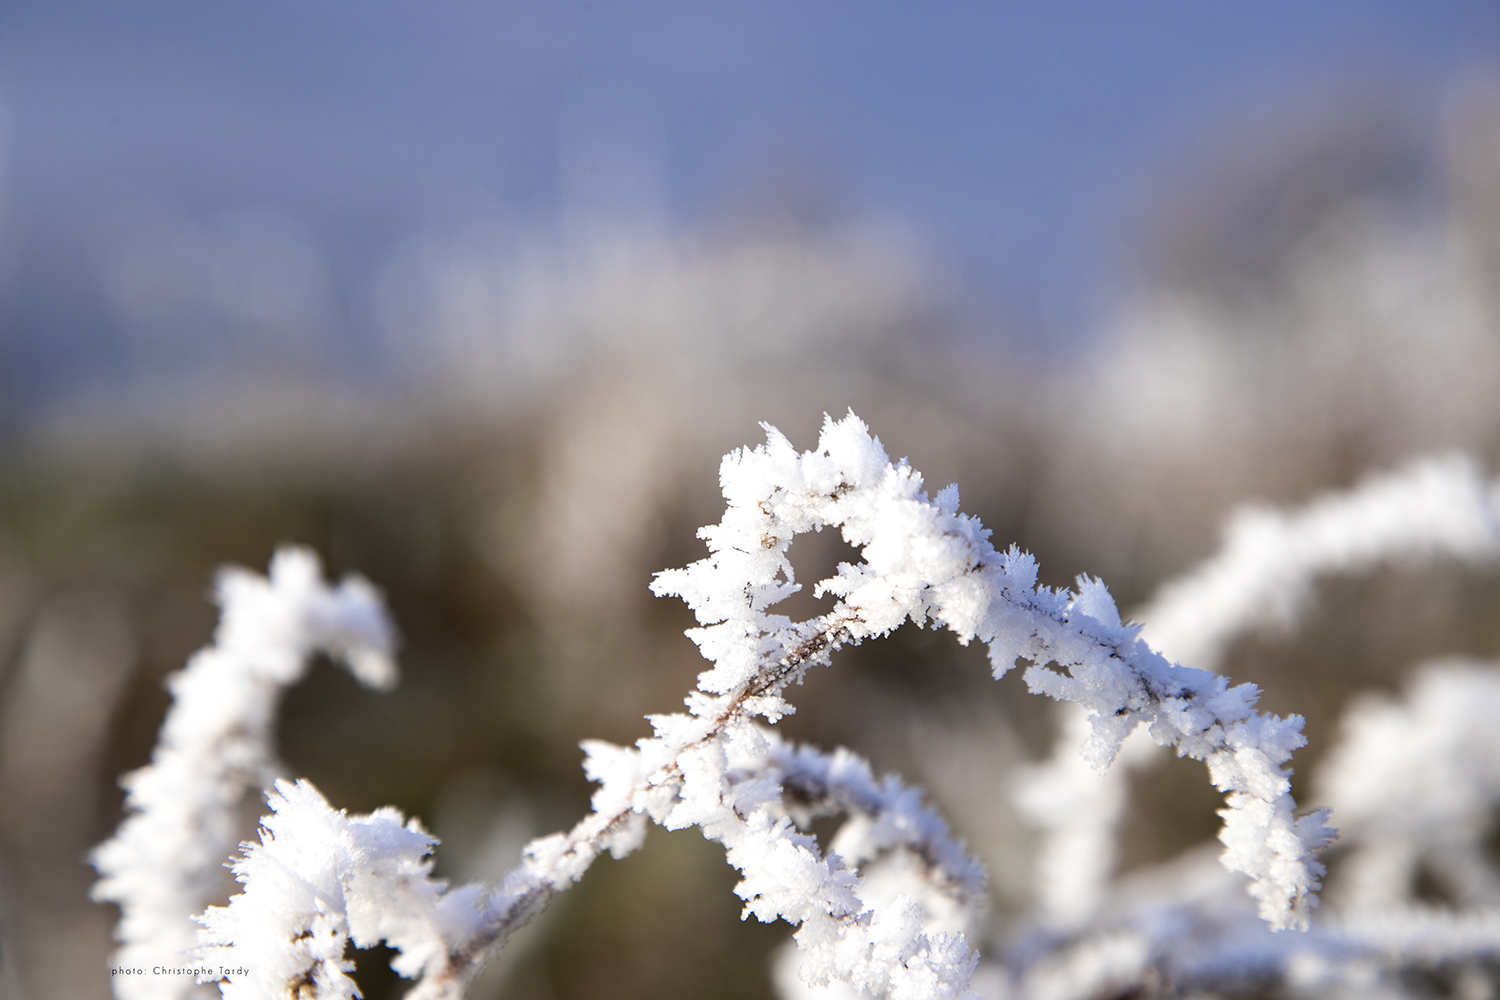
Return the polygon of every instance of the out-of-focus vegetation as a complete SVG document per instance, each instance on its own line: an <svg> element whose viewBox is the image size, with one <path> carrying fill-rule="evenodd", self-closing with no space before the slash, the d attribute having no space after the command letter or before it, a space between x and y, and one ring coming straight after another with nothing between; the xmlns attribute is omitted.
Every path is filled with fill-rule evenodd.
<svg viewBox="0 0 1500 1000"><path fill-rule="evenodd" d="M403 683L393 695L368 692L325 664L287 698L279 736L283 759L345 809L398 805L443 838L438 867L454 878L497 877L526 839L576 820L588 801L576 742L592 737L627 743L647 732L643 714L676 708L700 666L684 607L648 595L650 573L698 557L694 529L717 519L716 460L769 420L806 448L824 413L852 407L939 486L953 480L998 541L1033 550L1054 585L1085 571L1104 576L1125 609L1212 548L1223 513L1247 497L1289 502L1419 451L1463 447L1495 463L1500 446L1500 95L1477 85L1454 104L1441 149L1428 149L1387 118L1272 133L1252 141L1258 162L1210 179L1193 197L1165 201L1143 246L1141 282L1085 364L1045 363L988 346L962 325L943 285L878 235L795 225L608 245L562 272L523 276L449 246L428 246L410 266L403 315L421 376L400 391L328 392L264 374L150 408L73 415L12 437L0 473L0 981L13 996L105 996L112 910L90 904L84 854L119 822L118 774L145 763L167 701L161 680L211 635L208 581L223 562L260 568L283 539L316 547L333 575L358 570L383 590L403 635ZM847 652L798 691L786 735L850 747L922 784L990 869L998 927L1025 905L1031 882L1029 835L1008 800L1007 772L1048 749L1052 717L1011 678L993 685L980 652L908 627L886 643ZM786 929L740 924L732 871L698 834L652 832L640 855L598 865L476 985L475 997L762 997L771 989L767 956ZM1307 714L1314 760L1352 690L1395 686L1414 661L1443 652L1495 656L1500 581L1431 568L1330 585L1301 633L1246 638L1225 672L1265 688L1265 710ZM1143 866L1213 836L1217 803L1196 772L1174 761L1137 782L1124 864ZM838 539L818 534L798 544L801 578L817 579L842 557ZM398 983L361 962L368 997L392 995ZM519 287L487 299L488 282Z"/></svg>

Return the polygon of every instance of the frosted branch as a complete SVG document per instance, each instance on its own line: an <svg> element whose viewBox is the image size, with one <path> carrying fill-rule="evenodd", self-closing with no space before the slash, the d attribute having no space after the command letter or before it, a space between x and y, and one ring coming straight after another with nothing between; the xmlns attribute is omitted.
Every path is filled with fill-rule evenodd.
<svg viewBox="0 0 1500 1000"><path fill-rule="evenodd" d="M1315 583L1323 575L1368 573L1386 564L1449 559L1472 565L1500 560L1500 524L1496 487L1486 483L1472 459L1451 455L1419 459L1398 470L1369 477L1352 490L1323 494L1302 507L1284 511L1261 506L1240 507L1229 517L1221 550L1192 570L1163 584L1137 616L1143 622L1142 637L1181 662L1216 671L1230 642L1241 633L1268 623L1290 629L1310 604ZM1074 732L1076 716L1063 714L1065 733L1051 759L1023 782L1019 801L1025 813L1045 832L1039 863L1039 890L1044 913L1064 924L1081 919L1102 895L1111 868L1112 846L1129 768L1146 765L1152 758L1143 743L1103 779L1079 771L1072 748L1082 737ZM1340 817L1348 814L1330 799Z"/></svg>
<svg viewBox="0 0 1500 1000"><path fill-rule="evenodd" d="M800 454L772 427L765 446L730 453L720 470L727 507L723 521L700 531L712 554L684 569L659 573L653 591L683 597L701 624L689 634L714 666L701 674L684 713L650 718L656 734L629 750L589 743L588 773L601 784L590 815L570 832L535 842L490 902L487 929L462 948L455 967L499 943L554 893L577 879L602 849L625 854L639 843L643 815L673 830L695 825L726 846L729 860L746 875L737 890L749 915L798 923L804 978L906 997L955 996L963 991L976 959L961 935L924 931L927 917L915 902L874 912L862 905L860 880L836 851L825 857L784 816L775 782L731 781L728 761L765 759L771 752L752 718L774 721L792 711L782 692L841 646L887 634L905 621L946 625L964 642L977 638L989 644L997 678L1024 656L1031 690L1080 703L1092 712L1091 763L1105 767L1132 728L1146 722L1157 740L1208 762L1213 780L1228 793L1225 864L1250 874L1264 916L1278 927L1303 926L1323 869L1311 855L1328 837L1319 817L1295 821L1284 765L1301 742L1301 721L1255 714L1256 689L1169 664L1122 625L1106 587L1084 578L1077 593L1036 586L1036 561L1015 549L999 554L977 520L959 513L956 487L928 498L919 475L903 462L894 465L858 418L826 422L817 450ZM864 557L813 589L840 598L829 613L800 624L768 610L799 589L787 553L796 534L834 526Z"/></svg>
<svg viewBox="0 0 1500 1000"><path fill-rule="evenodd" d="M1335 808L1350 834L1351 854L1341 864L1343 910L1396 907L1414 902L1417 867L1422 863L1458 903L1500 906L1500 878L1484 844L1500 794L1500 670L1493 664L1450 660L1420 667L1400 701L1369 696L1352 704L1342 723L1342 739L1323 759L1313 777L1321 799Z"/></svg>
<svg viewBox="0 0 1500 1000"><path fill-rule="evenodd" d="M1460 455L1422 458L1401 469L1372 476L1352 490L1322 495L1302 508L1285 512L1261 506L1241 507L1229 518L1220 552L1194 570L1162 586L1149 605L1139 613L1147 640L1184 663L1214 671L1229 641L1250 628L1264 624L1293 625L1310 599L1318 575L1366 573L1384 564L1445 558L1471 564L1491 564L1500 559L1500 488L1487 483L1472 460Z"/></svg>
<svg viewBox="0 0 1500 1000"><path fill-rule="evenodd" d="M929 916L929 923L950 930L964 930L987 906L984 869L951 834L940 814L922 804L920 790L906 787L895 775L876 780L867 761L843 747L829 754L807 746L789 746L767 731L766 757L730 768L728 778L732 787L753 781L768 782L780 791L784 810L804 829L814 818L835 815L847 816L828 848L866 878L867 903L871 869L879 867L886 883L884 897L891 899L903 893L919 899Z"/></svg>
<svg viewBox="0 0 1500 1000"><path fill-rule="evenodd" d="M246 890L207 916L204 942L252 971L223 984L227 993L296 987L315 997L348 995L342 946L385 940L402 952L397 971L421 977L412 1000L457 997L483 957L581 876L602 851L623 857L641 844L647 818L673 830L694 826L724 845L747 916L796 924L804 982L835 983L904 1000L966 997L977 958L960 931L982 900L982 873L914 792L891 780L879 784L857 757L786 748L759 726L793 712L784 691L843 646L886 635L905 621L949 628L963 641L988 643L996 678L1024 657L1030 690L1080 704L1091 713L1085 756L1096 768L1108 766L1126 735L1144 722L1156 740L1207 763L1214 783L1227 793L1224 864L1249 875L1262 915L1276 927L1304 926L1323 869L1311 855L1329 836L1319 816L1295 820L1285 764L1302 741L1300 720L1255 713L1256 688L1170 664L1121 622L1107 587L1082 577L1075 592L1036 586L1036 561L1015 548L997 553L979 521L959 513L956 486L928 498L919 475L904 462L893 464L856 416L825 423L817 450L799 453L770 426L765 445L726 455L720 474L727 507L721 523L700 530L711 554L686 568L658 573L653 592L683 597L700 623L688 633L710 662L680 713L649 717L654 734L629 749L587 742L585 770L598 785L590 814L569 831L533 841L499 888L482 897L469 889L449 892L427 874L431 839L391 810L354 818L333 811L309 785L279 785L261 838L234 866ZM837 599L829 613L800 623L770 610L799 587L787 554L796 534L836 527L863 556L813 588ZM792 821L824 808L851 815L826 853Z"/></svg>
<svg viewBox="0 0 1500 1000"><path fill-rule="evenodd" d="M265 578L240 569L224 569L216 584L221 616L213 645L200 651L167 683L174 698L149 765L122 778L128 815L113 838L96 848L90 859L101 876L92 891L95 899L120 905L117 964L145 968L186 966L198 929L192 918L217 897L222 866L239 841L238 809L248 792L266 787L278 771L271 738L281 690L302 678L315 652L342 659L363 684L385 688L395 684L394 636L377 593L365 580L351 576L332 589L323 583L317 557L307 549L285 548L276 554ZM115 978L115 989L122 1000L182 997L192 990L191 978L173 975Z"/></svg>

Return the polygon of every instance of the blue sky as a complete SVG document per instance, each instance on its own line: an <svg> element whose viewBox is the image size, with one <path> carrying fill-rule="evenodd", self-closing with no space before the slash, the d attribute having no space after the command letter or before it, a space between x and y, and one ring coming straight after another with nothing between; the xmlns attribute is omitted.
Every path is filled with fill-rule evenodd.
<svg viewBox="0 0 1500 1000"><path fill-rule="evenodd" d="M8 119L3 163L10 258L53 261L51 281L65 288L68 234L117 204L155 201L198 213L238 205L272 206L303 218L333 250L336 271L358 272L447 190L482 190L524 221L555 217L560 200L559 139L581 115L643 132L642 153L659 175L665 204L677 225L708 225L788 175L822 189L836 212L892 217L911 229L966 289L1055 335L1073 335L1096 320L1112 294L1139 215L1200 154L1248 120L1273 118L1370 80L1422 120L1464 76L1500 57L1500 9L1489 3L1436 0L1055 0L1051 2L835 0L423 2L380 0L138 0L128 3L9 0L0 9L0 105ZM47 307L10 308L11 338L47 321Z"/></svg>

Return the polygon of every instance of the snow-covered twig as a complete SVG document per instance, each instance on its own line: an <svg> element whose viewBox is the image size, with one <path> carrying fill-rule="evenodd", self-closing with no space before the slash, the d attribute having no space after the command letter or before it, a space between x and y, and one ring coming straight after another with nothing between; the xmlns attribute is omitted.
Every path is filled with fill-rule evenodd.
<svg viewBox="0 0 1500 1000"><path fill-rule="evenodd" d="M1092 1000L1104 996L1275 996L1424 998L1491 995L1500 951L1500 912L1490 907L1458 912L1421 905L1386 906L1350 912L1321 913L1307 934L1275 934L1251 912L1236 884L1208 852L1199 850L1123 880L1086 926L1064 934L1043 933L1023 937L1009 952L1008 995L1013 1000ZM1449 977L1472 980L1461 990L1430 989Z"/></svg>
<svg viewBox="0 0 1500 1000"><path fill-rule="evenodd" d="M1494 815L1500 800L1500 667L1492 663L1445 659L1419 668L1400 699L1364 695L1345 712L1342 740L1318 763L1313 782L1319 799L1340 817L1341 847L1329 885L1330 905L1304 936L1271 935L1239 902L1237 888L1200 851L1096 893L1092 908L1063 921L1044 907L1044 925L1032 928L1010 954L1012 994L1017 1000L1084 1000L1102 995L1232 993L1350 997L1492 996L1500 963L1500 872L1493 850ZM1043 848L1057 848L1090 837L1108 843L1112 834L1081 813ZM1057 789L1072 809L1087 807L1083 776L1062 776ZM1453 904L1447 909L1420 900L1421 878ZM1077 880L1077 872L1053 873L1053 893ZM1055 759L1043 772L1058 779Z"/></svg>
<svg viewBox="0 0 1500 1000"><path fill-rule="evenodd" d="M965 640L988 642L997 677L1022 657L1034 661L1026 676L1032 690L1083 704L1093 712L1088 757L1105 767L1128 732L1145 721L1156 738L1208 763L1214 782L1228 793L1225 863L1250 875L1264 915L1278 927L1303 926L1322 870L1311 853L1330 836L1318 816L1296 821L1283 766L1301 741L1301 721L1255 714L1256 689L1169 664L1123 625L1105 586L1084 578L1077 593L1036 586L1036 561L1015 549L999 554L977 520L959 513L956 487L928 498L919 475L903 462L894 465L856 417L826 422L817 450L800 454L773 428L764 446L727 455L720 472L728 507L721 523L701 530L712 555L687 568L659 574L654 591L684 597L703 626L689 633L715 667L701 674L686 713L651 718L656 734L633 750L590 748L589 774L602 782L592 814L570 832L537 842L492 902L493 929L473 952L502 940L531 908L579 876L601 850L628 851L638 843L643 815L674 829L694 825L726 845L730 861L746 874L738 890L750 914L799 924L805 977L814 982L837 979L870 991L907 996L949 996L961 991L975 959L961 938L923 933L918 912L873 914L862 905L858 880L837 855L824 856L767 805L781 796L726 780L727 759L767 753L753 716L774 721L792 710L781 693L840 646L886 634L907 620L945 625ZM768 610L799 588L787 553L795 534L835 526L865 557L814 588L841 598L829 613L797 624Z"/></svg>
<svg viewBox="0 0 1500 1000"><path fill-rule="evenodd" d="M827 847L861 876L860 898L874 911L901 903L903 899L914 899L926 915L925 926L928 931L969 934L977 930L988 903L984 869L950 833L942 817L921 803L921 792L888 775L877 782L867 761L842 747L830 754L807 746L789 746L767 730L768 754L762 759L729 768L730 783L771 780L781 791L783 808L802 829L819 817L847 817ZM811 990L797 977L796 941L788 941L778 951L773 970L782 997L821 997L825 1000L862 995L844 985Z"/></svg>
<svg viewBox="0 0 1500 1000"><path fill-rule="evenodd" d="M877 781L868 762L844 747L828 754L809 746L790 746L767 730L767 753L763 758L738 764L731 760L728 778L731 786L750 781L769 781L780 790L784 810L801 827L806 828L814 818L839 815L847 817L827 848L864 876L868 892L870 871L878 865L888 884L900 887L881 894L891 900L902 892L920 898L933 923L955 931L966 930L987 906L984 869L950 833L946 820L921 802L921 790L905 786L897 777L888 775Z"/></svg>
<svg viewBox="0 0 1500 1000"><path fill-rule="evenodd" d="M248 793L268 786L278 770L271 739L281 690L299 680L318 651L343 661L363 684L385 688L395 684L394 635L377 592L363 579L351 576L334 588L324 584L316 555L307 549L285 548L274 555L267 578L239 569L222 570L216 586L221 616L213 645L195 653L185 669L168 679L173 701L149 765L123 777L128 815L113 838L96 848L91 859L100 876L93 898L121 906L116 963L124 968L188 967L198 927L192 918L218 897L223 864L240 839L239 808ZM115 977L115 987L122 1000L182 997L192 990L193 978L179 974Z"/></svg>
<svg viewBox="0 0 1500 1000"><path fill-rule="evenodd" d="M998 553L978 520L959 513L955 486L929 499L920 476L904 462L894 463L854 415L825 424L817 449L800 454L771 427L765 445L726 455L720 477L728 505L721 523L700 530L711 555L683 569L659 573L652 590L685 599L701 624L689 634L714 666L701 674L684 713L649 717L655 734L630 749L586 742L586 772L599 783L590 814L571 830L532 842L499 887L482 898L470 889L449 892L428 877L424 859L432 840L391 811L353 818L334 811L307 785L280 785L259 844L250 846L235 867L245 892L206 918L205 953L254 971L229 975L224 991L294 989L314 997L346 995L341 942L386 940L403 952L397 971L423 975L410 998L456 998L484 956L582 874L603 850L621 857L641 844L647 818L673 830L697 825L744 875L737 889L748 915L796 924L805 982L843 982L859 990L909 1000L964 997L977 958L952 918L971 912L980 874L942 824L899 784L877 785L860 762L785 749L759 727L792 712L784 690L842 646L886 635L905 621L949 627L963 641L987 642L996 678L1024 657L1030 690L1081 704L1091 713L1086 758L1103 769L1130 732L1144 722L1156 740L1207 763L1214 783L1227 793L1224 863L1247 874L1265 920L1279 928L1304 926L1323 870L1312 854L1329 836L1321 815L1295 820L1285 764L1302 741L1300 719L1258 715L1256 688L1170 664L1123 624L1103 583L1082 577L1076 592L1037 586L1035 560L1014 548ZM831 612L796 623L770 609L799 588L787 553L797 533L836 527L864 556L813 589L837 597ZM853 817L827 852L794 825L794 812L815 806L849 810ZM884 859L917 857L915 891L872 905L880 891L868 878Z"/></svg>
<svg viewBox="0 0 1500 1000"><path fill-rule="evenodd" d="M1343 738L1320 762L1314 777L1320 799L1336 809L1350 833L1350 853L1341 864L1340 903L1346 913L1388 909L1414 904L1419 864L1457 904L1468 906L1500 907L1500 871L1485 844L1500 797L1500 673L1495 664L1448 660L1425 665L1417 671L1401 701L1369 696L1355 702L1343 717Z"/></svg>
<svg viewBox="0 0 1500 1000"><path fill-rule="evenodd" d="M1500 559L1500 487L1487 483L1475 463L1464 455L1421 458L1400 469L1370 477L1351 490L1325 494L1288 513L1264 506L1241 507L1229 518L1221 550L1197 568L1164 584L1139 615L1146 640L1181 662L1207 670L1215 670L1230 639L1262 624L1292 626L1310 600L1317 576L1369 572L1385 564L1446 558L1472 564L1491 564Z"/></svg>
<svg viewBox="0 0 1500 1000"><path fill-rule="evenodd" d="M1302 507L1284 511L1260 505L1241 507L1229 517L1221 550L1197 567L1164 583L1136 617L1144 623L1141 635L1164 653L1201 669L1216 671L1231 640L1249 630L1269 623L1290 629L1310 604L1316 580L1323 575L1368 573L1386 564L1445 559L1479 566L1500 560L1500 489L1486 481L1474 462L1463 455L1423 457L1396 470L1369 477L1351 490L1323 494ZM1112 866L1112 849L1129 771L1157 759L1146 742L1128 744L1121 765L1101 776L1079 769L1075 752L1081 715L1060 709L1063 733L1050 760L1022 776L1018 803L1044 836L1039 859L1038 890L1044 914L1063 925L1082 919L1102 897ZM1327 798L1339 816L1347 815L1339 802Z"/></svg>

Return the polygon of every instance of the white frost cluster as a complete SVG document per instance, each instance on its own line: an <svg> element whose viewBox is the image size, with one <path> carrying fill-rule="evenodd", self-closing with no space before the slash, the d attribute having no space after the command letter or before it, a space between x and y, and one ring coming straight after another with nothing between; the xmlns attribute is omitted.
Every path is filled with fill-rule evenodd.
<svg viewBox="0 0 1500 1000"><path fill-rule="evenodd" d="M848 817L829 844L829 851L860 872L867 901L892 900L903 894L918 900L933 924L946 931L967 931L986 908L986 878L982 867L952 835L941 816L922 803L921 790L907 787L895 775L876 779L868 762L843 747L829 754L808 746L789 746L768 730L766 756L731 768L728 775L731 785L769 781L779 792L782 808L802 828L818 818L833 815Z"/></svg>
<svg viewBox="0 0 1500 1000"><path fill-rule="evenodd" d="M216 585L221 616L213 645L201 650L167 683L174 698L149 765L122 778L128 815L112 839L96 848L91 859L100 876L92 896L120 906L118 966L186 968L198 929L193 917L219 896L223 865L240 840L239 807L248 794L269 786L278 769L271 739L281 690L301 679L315 653L323 652L346 663L361 682L378 688L395 684L394 635L377 592L365 580L352 576L333 588L323 582L317 556L307 549L285 548L274 555L267 578L239 569L222 570ZM115 976L115 989L121 1000L169 1000L193 991L191 976Z"/></svg>
<svg viewBox="0 0 1500 1000"><path fill-rule="evenodd" d="M835 815L848 817L829 843L828 851L859 872L861 901L875 913L915 901L923 913L925 929L951 934L976 932L988 905L984 868L950 834L945 820L921 802L921 792L888 775L877 782L867 761L842 747L829 755L809 746L787 746L768 731L768 753L763 759L730 769L730 782L771 781L780 791L783 809L804 829L816 818ZM837 998L860 996L854 989L836 980L814 989L799 979L796 941L790 941L778 953L772 970L782 997Z"/></svg>
<svg viewBox="0 0 1500 1000"><path fill-rule="evenodd" d="M481 886L468 886L449 892L443 882L430 878L430 853L436 842L415 820L407 821L393 807L354 817L332 809L310 783L278 781L268 800L273 813L263 819L259 844L247 844L232 870L245 889L222 907L210 907L205 915L199 956L222 980L221 995L232 1000L287 996L348 999L359 995L344 956L348 942L363 949L384 942L399 953L390 964L402 977L422 979L423 996L461 996L461 984L448 974L453 942L473 932L480 918Z"/></svg>

